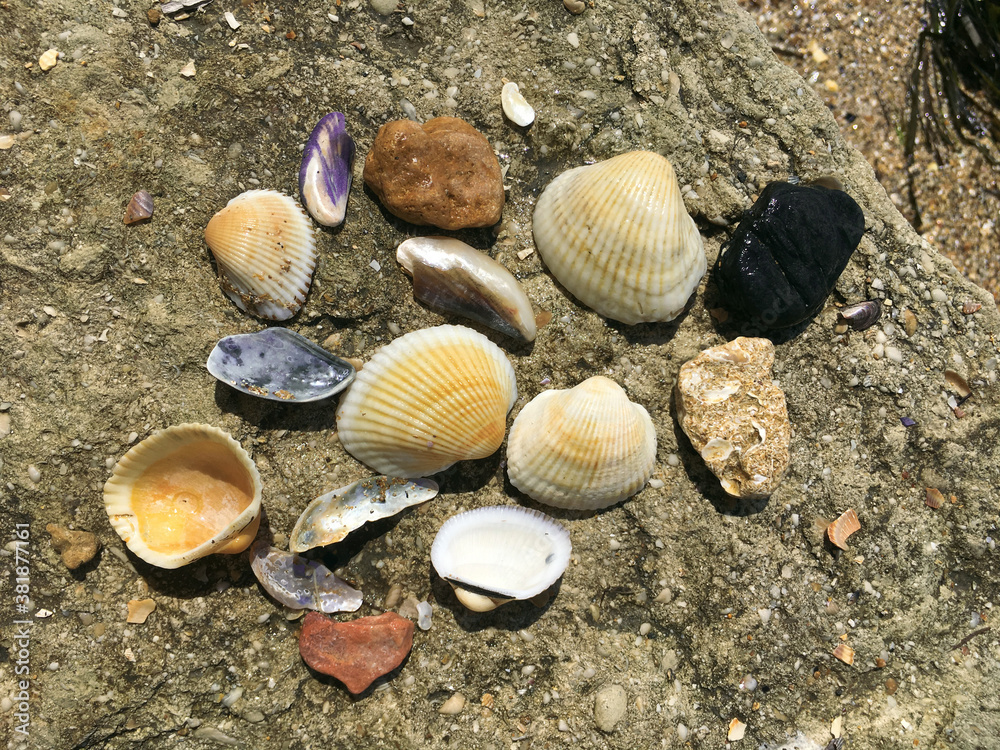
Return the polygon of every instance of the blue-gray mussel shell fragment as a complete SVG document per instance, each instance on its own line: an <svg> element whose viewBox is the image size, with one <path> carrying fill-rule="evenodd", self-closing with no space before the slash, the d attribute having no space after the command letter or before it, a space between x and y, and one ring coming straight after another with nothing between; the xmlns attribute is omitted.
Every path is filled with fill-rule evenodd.
<svg viewBox="0 0 1000 750"><path fill-rule="evenodd" d="M255 575L262 586L275 600L291 609L311 609L327 613L357 611L363 602L363 593L354 589L319 562L272 547L266 541L258 540L251 548L251 566Z"/></svg>
<svg viewBox="0 0 1000 750"><path fill-rule="evenodd" d="M715 277L724 305L742 327L763 332L790 327L806 320L819 311L859 243L864 231L864 217L861 208L847 193L816 185L793 185L782 181L769 184L740 223L727 247L721 252L715 267Z"/></svg>
<svg viewBox="0 0 1000 750"><path fill-rule="evenodd" d="M354 141L347 133L345 117L342 113L334 112L323 117L312 132L304 150L299 177L299 185L303 204L314 219L325 226L337 226L344 220L352 178L352 172L356 149Z"/></svg>
<svg viewBox="0 0 1000 750"><path fill-rule="evenodd" d="M331 354L303 336L285 328L269 328L256 333L228 336L217 342L205 366L214 377L245 393L267 399L282 401L309 402L326 398L342 391L355 379L355 369L351 364Z"/></svg>
<svg viewBox="0 0 1000 750"><path fill-rule="evenodd" d="M374 476L359 481L316 498L309 504L296 523L290 538L290 549L296 552L302 552L315 547L333 544L342 540L352 531L366 523L395 515L407 508L428 501L438 494L438 484L425 478L412 480L383 476Z"/></svg>

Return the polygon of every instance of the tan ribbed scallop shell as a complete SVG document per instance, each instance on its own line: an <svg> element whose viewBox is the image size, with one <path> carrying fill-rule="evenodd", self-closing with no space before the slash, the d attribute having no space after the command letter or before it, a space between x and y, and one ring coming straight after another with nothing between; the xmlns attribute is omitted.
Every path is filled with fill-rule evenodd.
<svg viewBox="0 0 1000 750"><path fill-rule="evenodd" d="M296 200L274 190L253 190L238 195L211 219L205 230L205 239L217 261L221 288L241 310L268 320L285 320L295 315L305 303L317 258L312 224Z"/></svg>
<svg viewBox="0 0 1000 750"><path fill-rule="evenodd" d="M653 152L638 151L620 155L605 161L569 170L552 181L540 195L533 217L533 232L538 253L555 278L580 301L606 317L629 324L672 320L681 312L707 269L702 240L695 224L686 211L673 168L667 159Z"/></svg>
<svg viewBox="0 0 1000 750"><path fill-rule="evenodd" d="M131 448L118 462L104 488L104 503L112 525L131 551L147 562L162 568L176 568L213 553L235 554L247 548L257 534L261 510L261 481L255 466L240 444L227 433L210 425L187 423L159 431Z"/></svg>
<svg viewBox="0 0 1000 750"><path fill-rule="evenodd" d="M462 326L445 325L406 334L379 350L364 366L342 398L337 414L339 438L348 452L377 471L390 476L411 478L432 475L459 461L489 456L501 447L506 429L506 415L517 397L514 369L502 351L482 334Z"/></svg>
<svg viewBox="0 0 1000 750"><path fill-rule="evenodd" d="M622 388L608 378L595 376L568 390L552 390L541 393L525 406L514 421L508 441L507 456L510 482L518 489L541 503L568 509L598 509L614 504L638 492L652 474L656 453L656 436L651 419L645 408L630 401Z"/></svg>

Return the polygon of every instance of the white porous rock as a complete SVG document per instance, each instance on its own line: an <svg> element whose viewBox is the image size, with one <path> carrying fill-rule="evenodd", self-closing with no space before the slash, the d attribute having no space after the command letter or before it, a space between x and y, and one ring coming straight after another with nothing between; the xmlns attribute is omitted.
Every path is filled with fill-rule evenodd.
<svg viewBox="0 0 1000 750"><path fill-rule="evenodd" d="M768 339L741 337L729 343L708 349L681 367L676 392L678 419L683 430L728 494L743 498L762 498L770 496L779 483L790 461L789 447L791 430L784 394L772 381L773 345Z"/></svg>

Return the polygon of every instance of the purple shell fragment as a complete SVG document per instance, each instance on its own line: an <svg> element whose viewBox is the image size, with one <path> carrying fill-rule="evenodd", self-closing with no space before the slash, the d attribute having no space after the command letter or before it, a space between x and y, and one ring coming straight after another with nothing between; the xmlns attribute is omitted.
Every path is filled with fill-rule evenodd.
<svg viewBox="0 0 1000 750"><path fill-rule="evenodd" d="M286 552L270 546L266 541L258 540L251 549L251 567L261 585L275 600L291 609L310 609L328 613L357 611L363 602L363 593L354 589L319 562Z"/></svg>
<svg viewBox="0 0 1000 750"><path fill-rule="evenodd" d="M352 172L355 154L354 140L347 134L345 117L342 113L334 112L323 117L312 132L305 148L299 178L299 185L303 204L314 219L325 226L337 226L344 220L352 178Z"/></svg>
<svg viewBox="0 0 1000 750"><path fill-rule="evenodd" d="M909 417L901 417L900 420L904 427L911 427L916 425L916 421Z"/></svg>

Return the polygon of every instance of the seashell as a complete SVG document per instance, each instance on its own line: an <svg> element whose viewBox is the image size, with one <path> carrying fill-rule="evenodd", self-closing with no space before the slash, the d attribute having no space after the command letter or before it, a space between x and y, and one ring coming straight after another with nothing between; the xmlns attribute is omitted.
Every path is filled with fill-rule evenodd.
<svg viewBox="0 0 1000 750"><path fill-rule="evenodd" d="M832 653L835 657L847 665L852 665L854 661L854 649L845 643L839 643Z"/></svg>
<svg viewBox="0 0 1000 750"><path fill-rule="evenodd" d="M294 552L303 552L311 548L333 544L343 540L352 531L369 522L393 516L407 508L428 501L438 494L438 484L428 479L407 480L384 476L367 478L317 497L306 508L297 521L291 535L289 547Z"/></svg>
<svg viewBox="0 0 1000 750"><path fill-rule="evenodd" d="M493 506L468 511L452 517L442 525L432 545L431 561L439 576L453 586L460 602L470 610L479 612L488 611L508 601L532 599L549 590L565 571L571 551L570 535L562 525L543 513L517 506Z"/></svg>
<svg viewBox="0 0 1000 750"><path fill-rule="evenodd" d="M355 369L350 363L331 354L305 337L286 328L269 328L255 333L229 336L220 340L213 349L206 364L209 373L219 380L245 393L266 399L304 403L319 400L334 395L349 386L355 376Z"/></svg>
<svg viewBox="0 0 1000 750"><path fill-rule="evenodd" d="M516 338L531 342L536 337L536 324L529 301L521 286L510 272L499 263L463 242L447 237L415 237L402 242L397 249L396 258L405 271L413 277L415 298L433 308L460 315Z"/></svg>
<svg viewBox="0 0 1000 750"><path fill-rule="evenodd" d="M174 569L210 554L235 554L246 549L255 537L259 526L261 506L261 482L256 467L241 446L227 433L210 425L186 423L159 431L131 448L118 462L104 488L104 503L112 525L131 551L150 564L163 568Z"/></svg>
<svg viewBox="0 0 1000 750"><path fill-rule="evenodd" d="M925 505L933 509L939 509L944 503L944 496L937 488L925 488Z"/></svg>
<svg viewBox="0 0 1000 750"><path fill-rule="evenodd" d="M774 181L764 189L715 262L715 276L724 305L742 325L760 333L793 326L808 319L820 309L859 243L865 227L864 215L860 207L847 193L817 185L809 186Z"/></svg>
<svg viewBox="0 0 1000 750"><path fill-rule="evenodd" d="M130 225L148 219L153 215L154 209L153 198L146 190L140 190L133 195L126 209L123 221L124 225Z"/></svg>
<svg viewBox="0 0 1000 750"><path fill-rule="evenodd" d="M501 91L501 101L503 112L510 121L519 126L524 127L531 125L535 117L535 111L520 92L518 84L513 82L506 82Z"/></svg>
<svg viewBox="0 0 1000 750"><path fill-rule="evenodd" d="M639 491L652 474L656 453L656 437L651 418L645 408L630 401L622 388L605 377L595 376L569 390L551 390L539 394L520 411L511 429L507 452L509 479L516 488L538 501L555 507L592 510L606 507L625 499Z"/></svg>
<svg viewBox="0 0 1000 750"><path fill-rule="evenodd" d="M959 397L963 401L967 399L972 395L972 391L967 381L957 372L948 368L944 374L946 383Z"/></svg>
<svg viewBox="0 0 1000 750"><path fill-rule="evenodd" d="M880 300L874 299L844 307L837 311L838 319L844 322L856 331L863 331L871 327L880 319L882 312L882 306Z"/></svg>
<svg viewBox="0 0 1000 750"><path fill-rule="evenodd" d="M978 302L971 300L969 300L964 302L961 309L963 314L968 316L974 314L982 308L982 305Z"/></svg>
<svg viewBox="0 0 1000 750"><path fill-rule="evenodd" d="M704 274L707 266L702 241L694 222L686 212L675 173L669 161L655 153L636 150L596 164L573 168L554 179L540 195L533 217L536 249L556 279L576 298L602 315L629 324L651 321L670 321L680 314Z"/></svg>
<svg viewBox="0 0 1000 750"><path fill-rule="evenodd" d="M506 416L517 397L514 369L501 350L480 333L464 327L445 325L406 334L379 350L358 374L355 381L342 397L337 414L339 437L345 449L359 460L385 475L409 478L427 476L443 470L459 461L489 456L502 446L506 425Z"/></svg>
<svg viewBox="0 0 1000 750"><path fill-rule="evenodd" d="M253 190L238 195L211 219L205 231L205 238L218 264L219 280L223 290L241 310L265 319L284 320L296 314L305 302L317 260L312 225L297 202L288 196L273 190Z"/></svg>
<svg viewBox="0 0 1000 750"><path fill-rule="evenodd" d="M319 223L326 226L337 226L343 222L346 212L348 198L352 182L352 172L355 155L355 143L346 130L345 116L339 112L333 112L322 118L312 132L304 150L299 176L299 186L303 203L311 216Z"/></svg>
<svg viewBox="0 0 1000 750"><path fill-rule="evenodd" d="M43 53L39 58L39 66L43 71L47 71L53 68L57 64L60 53L57 49L52 48Z"/></svg>
<svg viewBox="0 0 1000 750"><path fill-rule="evenodd" d="M859 520L854 509L849 509L828 526L827 531L827 535L831 543L843 550L848 549L846 542L848 537L861 528Z"/></svg>
<svg viewBox="0 0 1000 750"><path fill-rule="evenodd" d="M270 546L266 541L258 540L251 549L251 566L255 575L262 586L275 600L293 610L310 609L327 613L357 611L363 602L363 593L354 589L319 562L288 553Z"/></svg>

